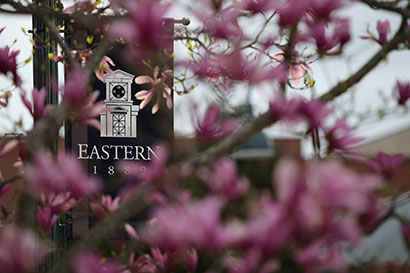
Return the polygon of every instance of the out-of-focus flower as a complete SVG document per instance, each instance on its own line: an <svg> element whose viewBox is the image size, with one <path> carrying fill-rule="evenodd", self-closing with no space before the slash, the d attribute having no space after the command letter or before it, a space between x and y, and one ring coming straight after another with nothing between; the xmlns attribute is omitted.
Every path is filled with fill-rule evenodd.
<svg viewBox="0 0 410 273"><path fill-rule="evenodd" d="M297 109L298 105L298 99L293 99L287 100L282 93L277 93L274 99L270 101L269 106L269 110L272 118L274 122L291 117Z"/></svg>
<svg viewBox="0 0 410 273"><path fill-rule="evenodd" d="M363 138L352 136L351 131L352 131L345 122L344 120L338 120L332 127L324 129L326 138L328 142L328 153L335 151L349 152L353 146L363 141Z"/></svg>
<svg viewBox="0 0 410 273"><path fill-rule="evenodd" d="M38 207L37 210L37 215L36 213L38 223L41 229L42 229L45 231L49 231L54 226L58 219L58 215L53 214L52 212L52 208L47 206L42 208Z"/></svg>
<svg viewBox="0 0 410 273"><path fill-rule="evenodd" d="M201 249L212 250L220 249L224 244L223 228L220 221L220 212L224 202L220 199L215 197L209 197L202 200L187 202L164 206L155 210L152 216L156 219L151 225L142 229L140 233L142 238L149 243L162 249L171 250L181 250L186 249L192 245Z"/></svg>
<svg viewBox="0 0 410 273"><path fill-rule="evenodd" d="M410 82L405 82L397 81L396 87L395 89L395 93L399 104L404 106L406 103L410 98Z"/></svg>
<svg viewBox="0 0 410 273"><path fill-rule="evenodd" d="M294 50L290 61L288 75L289 73L290 82L296 86L299 84L301 78L308 72L313 75L313 72L309 65L303 62L300 57L298 52ZM284 61L284 53L277 53L272 57L272 61L276 62L280 62L283 66L286 66L286 63Z"/></svg>
<svg viewBox="0 0 410 273"><path fill-rule="evenodd" d="M102 128L99 122L96 118L102 113L110 111L105 107L103 101L97 102L96 101L99 95L99 91L95 91L88 95L88 79L85 72L82 69L78 68L73 70L65 83L63 93L63 103L65 102L67 106L73 121L79 124L92 126L99 130Z"/></svg>
<svg viewBox="0 0 410 273"><path fill-rule="evenodd" d="M72 198L79 199L91 196L99 191L101 187L100 182L96 178L90 177L84 172L79 162L74 158L60 154L57 163L50 153L44 152L40 152L36 154L33 164L26 169L26 176L30 192L39 196L42 194L56 194L68 192L70 193Z"/></svg>
<svg viewBox="0 0 410 273"><path fill-rule="evenodd" d="M30 112L34 119L35 120L41 119L46 117L47 113L51 110L53 106L49 105L45 106L46 92L45 88L44 87L39 90L35 88L33 88L32 93L32 101L33 101L32 105L22 93L21 97L23 102L26 107Z"/></svg>
<svg viewBox="0 0 410 273"><path fill-rule="evenodd" d="M0 230L0 273L24 273L35 269L35 266L39 264L46 252L46 249L44 245L36 239L35 235L28 231L22 230L19 227L11 225L7 225Z"/></svg>
<svg viewBox="0 0 410 273"><path fill-rule="evenodd" d="M75 68L70 74L65 82L62 96L64 101L68 103L70 106L74 107L83 103L86 98L88 94L88 86L89 82L88 80L87 73L80 68Z"/></svg>
<svg viewBox="0 0 410 273"><path fill-rule="evenodd" d="M159 109L160 101L160 97L166 98L166 104L169 109L171 109L173 103L172 100L171 91L170 87L165 83L170 76L173 71L167 70L161 73L161 78L158 78L159 68L158 66L155 66L153 74L154 79L149 76L140 76L134 79L136 84L151 84L151 88L148 90L143 90L136 93L135 96L138 100L142 100L140 105L140 109L143 109L156 95L156 101L152 108L152 114L155 114Z"/></svg>
<svg viewBox="0 0 410 273"><path fill-rule="evenodd" d="M382 46L386 43L388 39L387 38L388 34L390 31L390 24L388 20L383 21L379 20L377 22L378 39L371 33L370 32L370 36L361 36L362 39L370 39L375 41L381 45Z"/></svg>
<svg viewBox="0 0 410 273"><path fill-rule="evenodd" d="M21 79L17 73L17 66L16 59L17 55L21 52L19 50L15 51L10 51L10 48L7 46L3 48L0 48L0 74L4 74L6 77L10 71L13 77L13 81L16 86L19 86L21 83Z"/></svg>
<svg viewBox="0 0 410 273"><path fill-rule="evenodd" d="M135 229L131 224L127 223L125 223L124 226L124 228L127 233L130 237L131 238L137 241L139 240L139 236Z"/></svg>
<svg viewBox="0 0 410 273"><path fill-rule="evenodd" d="M285 6L278 9L279 16L279 22L280 26L284 27L288 27L297 24L305 13L310 5L312 1L313 0L291 0L286 2Z"/></svg>
<svg viewBox="0 0 410 273"><path fill-rule="evenodd" d="M403 163L403 156L402 154L398 154L391 156L388 155L380 151L377 155L377 161L370 161L368 162L368 166L379 174L387 180L390 180L397 176L398 171L399 171L401 166Z"/></svg>
<svg viewBox="0 0 410 273"><path fill-rule="evenodd" d="M237 169L236 164L233 159L225 157L220 159L215 163L213 171L205 170L201 170L200 177L206 185L210 188L212 192L230 200L234 200L239 198L244 195L247 191L249 187L249 180L245 177L238 177L238 173Z"/></svg>
<svg viewBox="0 0 410 273"><path fill-rule="evenodd" d="M307 123L308 127L308 133L315 129L323 126L324 120L332 111L328 106L317 100L306 101L304 100L300 100L297 109L295 113L295 118L299 118L303 121Z"/></svg>
<svg viewBox="0 0 410 273"><path fill-rule="evenodd" d="M241 4L240 8L246 10L248 10L255 14L258 13L263 13L269 10L276 8L279 5L273 1L269 0L245 0L241 2Z"/></svg>
<svg viewBox="0 0 410 273"><path fill-rule="evenodd" d="M405 242L406 246L409 252L410 250L410 224L409 222L402 219L400 219L400 224L401 232Z"/></svg>
<svg viewBox="0 0 410 273"><path fill-rule="evenodd" d="M195 125L196 135L202 140L208 141L212 140L216 140L228 135L235 131L238 127L237 121L233 120L228 120L224 122L221 121L220 118L221 113L219 107L213 104L208 107L203 119L197 118Z"/></svg>
<svg viewBox="0 0 410 273"><path fill-rule="evenodd" d="M90 204L91 209L97 217L97 218L101 219L108 215L110 212L114 211L120 206L121 198L117 196L117 197L113 199L110 195L101 195L98 200L94 201L93 200Z"/></svg>
<svg viewBox="0 0 410 273"><path fill-rule="evenodd" d="M49 193L41 194L40 198L41 202L44 206L50 207L52 209L52 213L57 215L61 212L63 212L67 211L73 207L77 204L78 200L72 197L70 192L66 192L55 194L57 193L50 192Z"/></svg>
<svg viewBox="0 0 410 273"><path fill-rule="evenodd" d="M2 185L0 188L0 197L4 195L9 189L10 191L11 185L9 184L4 184L6 185Z"/></svg>
<svg viewBox="0 0 410 273"><path fill-rule="evenodd" d="M312 10L314 16L326 21L330 21L331 19L331 14L335 11L343 7L345 1L341 0L312 0L311 5L311 12Z"/></svg>
<svg viewBox="0 0 410 273"><path fill-rule="evenodd" d="M152 254L152 256L155 260L155 261L162 269L166 269L167 268L167 264L169 261L169 253L167 252L161 252L160 248L154 247L150 249Z"/></svg>
<svg viewBox="0 0 410 273"><path fill-rule="evenodd" d="M189 272L195 272L196 266L197 268L198 259L198 255L196 250L192 248L192 249L187 250L185 254L185 265Z"/></svg>
<svg viewBox="0 0 410 273"><path fill-rule="evenodd" d="M166 24L164 22L165 15L171 4L165 4L155 0L140 0L138 1L124 1L122 2L128 12L128 18L124 20L115 22L109 29L109 33L115 37L124 39L134 45L137 44L138 46L130 49L130 53L136 55L135 57L141 57L141 52L162 51L169 42L169 38L167 36Z"/></svg>
<svg viewBox="0 0 410 273"><path fill-rule="evenodd" d="M110 66L115 66L115 64L111 58L107 56L104 56L101 60L98 68L95 72L96 77L101 81L105 83L105 76L104 78L105 73L112 74L113 72Z"/></svg>
<svg viewBox="0 0 410 273"><path fill-rule="evenodd" d="M10 152L18 145L19 141L15 139L7 142L3 147L0 152L0 158L4 157L6 155Z"/></svg>
<svg viewBox="0 0 410 273"><path fill-rule="evenodd" d="M104 261L105 259L98 254L93 252L83 252L75 255L74 260L72 267L75 273L119 273L121 268L120 264L112 260Z"/></svg>
<svg viewBox="0 0 410 273"><path fill-rule="evenodd" d="M341 268L344 263L343 256L338 255L341 242L357 243L362 235L361 217L375 211L378 203L375 191L381 186L381 181L377 176L369 175L360 175L344 167L339 163L334 161L326 162L316 162L308 163L303 169L293 160L280 161L275 171L275 181L279 204L279 212L285 213L286 217L282 222L289 223L291 235L300 245L300 249L295 258L304 268L308 272L315 272L315 267L328 270Z"/></svg>
<svg viewBox="0 0 410 273"><path fill-rule="evenodd" d="M128 270L132 272L133 273L158 273L159 271L156 266L151 260L149 256L150 255L143 255L139 257L136 260L134 251L130 256L127 264Z"/></svg>
<svg viewBox="0 0 410 273"><path fill-rule="evenodd" d="M205 17L198 14L202 20L204 25L204 32L208 33L212 37L220 38L225 39L239 39L242 35L242 31L238 23L237 19L240 14L238 9L232 7L228 7L218 12L215 16L214 14L210 16Z"/></svg>

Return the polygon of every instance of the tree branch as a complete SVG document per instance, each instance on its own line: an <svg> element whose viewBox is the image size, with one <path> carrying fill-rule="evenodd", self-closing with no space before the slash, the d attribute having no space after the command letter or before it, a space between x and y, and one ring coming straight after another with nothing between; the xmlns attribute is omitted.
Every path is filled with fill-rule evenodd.
<svg viewBox="0 0 410 273"><path fill-rule="evenodd" d="M401 14L403 16L408 17L409 15L407 10L398 7L393 3L384 1L368 0L360 0L360 2L361 2L368 5L370 8L379 9L390 11Z"/></svg>
<svg viewBox="0 0 410 273"><path fill-rule="evenodd" d="M357 83L367 75L372 69L376 67L378 63L386 57L388 53L394 50L402 43L407 40L410 36L410 28L406 28L406 23L407 19L404 19L401 26L393 38L383 46L381 50L375 54L372 58L355 73L345 80L339 83L334 87L318 98L324 102L330 101L346 92L348 89Z"/></svg>
<svg viewBox="0 0 410 273"><path fill-rule="evenodd" d="M148 195L143 192L134 196L126 203L103 219L102 221L97 223L84 238L76 242L64 256L62 260L55 267L50 273L67 273L71 272L72 258L81 251L98 247L102 242L114 234L122 225L125 222L132 217L138 214L148 206L148 201L144 198Z"/></svg>

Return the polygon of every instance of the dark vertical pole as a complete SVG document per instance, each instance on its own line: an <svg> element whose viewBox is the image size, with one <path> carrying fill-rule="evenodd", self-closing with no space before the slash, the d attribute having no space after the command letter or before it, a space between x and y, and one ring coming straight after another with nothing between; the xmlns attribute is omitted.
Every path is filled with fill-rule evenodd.
<svg viewBox="0 0 410 273"><path fill-rule="evenodd" d="M53 62L49 59L49 54L52 53L57 52L57 42L51 37L50 33L40 18L33 16L32 20L33 38L35 44L33 52L33 84L37 89L46 88L46 104L57 105L58 103L58 93L52 90L54 83L58 84L58 68L57 63ZM60 254L66 243L65 236L65 225L60 224L61 218L50 232L50 238L56 245L56 251L52 251L47 257L47 261L41 266L41 271L44 272L53 267L58 261ZM57 0L33 0L33 4L40 6L46 6L54 10L58 5ZM56 19L51 16L47 16L47 17L55 27L59 24ZM58 140L51 149L58 151Z"/></svg>

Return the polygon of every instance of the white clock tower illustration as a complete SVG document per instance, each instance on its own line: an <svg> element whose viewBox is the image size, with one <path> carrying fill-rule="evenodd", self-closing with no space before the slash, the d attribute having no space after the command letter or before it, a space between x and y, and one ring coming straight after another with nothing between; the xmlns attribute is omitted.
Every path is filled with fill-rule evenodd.
<svg viewBox="0 0 410 273"><path fill-rule="evenodd" d="M135 76L121 70L117 70L112 73L105 75L106 85L106 95L105 106L112 111L100 115L100 121L102 128L101 133L101 137L137 137L137 118L139 110L139 106L133 105L131 90L131 85Z"/></svg>

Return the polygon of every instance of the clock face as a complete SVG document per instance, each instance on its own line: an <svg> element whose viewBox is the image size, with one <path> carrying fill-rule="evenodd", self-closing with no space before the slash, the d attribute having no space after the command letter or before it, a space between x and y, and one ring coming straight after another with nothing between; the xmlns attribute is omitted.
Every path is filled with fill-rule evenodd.
<svg viewBox="0 0 410 273"><path fill-rule="evenodd" d="M118 99L119 99L123 97L124 97L125 93L125 89L124 87L120 85L117 85L113 87L112 92L113 96Z"/></svg>

